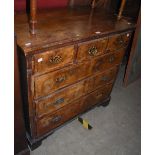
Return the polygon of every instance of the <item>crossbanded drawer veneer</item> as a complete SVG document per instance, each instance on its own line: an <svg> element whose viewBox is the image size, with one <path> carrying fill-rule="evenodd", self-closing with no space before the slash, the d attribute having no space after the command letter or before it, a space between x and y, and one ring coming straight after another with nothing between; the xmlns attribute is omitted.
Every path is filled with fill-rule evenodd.
<svg viewBox="0 0 155 155"><path fill-rule="evenodd" d="M58 128L79 115L87 111L97 105L107 105L110 100L110 96L118 71L118 70L135 27L135 26L129 19L125 18L118 20L116 15L108 14L102 10L98 9L94 10L93 15L90 16L90 8L81 8L77 9L58 9L46 12L47 11L38 13L37 33L34 36L29 33L27 18L26 14L19 14L15 15L15 31L17 36L17 40L20 63L23 95L24 101L24 109L27 133L27 137L31 145L34 146L40 142L46 137Z"/></svg>

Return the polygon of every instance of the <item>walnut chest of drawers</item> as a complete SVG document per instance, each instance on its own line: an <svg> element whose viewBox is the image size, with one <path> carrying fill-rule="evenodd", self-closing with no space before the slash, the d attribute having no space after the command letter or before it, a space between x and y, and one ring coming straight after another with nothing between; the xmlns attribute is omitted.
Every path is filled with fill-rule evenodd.
<svg viewBox="0 0 155 155"><path fill-rule="evenodd" d="M89 14L90 10L85 9L68 11L67 9L62 9L60 10L55 10L49 13L49 12L40 13L37 30L37 33L34 37L29 34L26 14L20 14L15 16L15 30L17 37L17 41L20 61L24 106L25 117L27 132L27 137L31 145L41 141L43 139L65 123L97 105L104 105L108 103L110 99L110 96L119 67L124 55L135 26L126 19L119 20L113 15L106 15L103 10L94 12L93 16ZM65 17L61 17L63 13Z"/></svg>

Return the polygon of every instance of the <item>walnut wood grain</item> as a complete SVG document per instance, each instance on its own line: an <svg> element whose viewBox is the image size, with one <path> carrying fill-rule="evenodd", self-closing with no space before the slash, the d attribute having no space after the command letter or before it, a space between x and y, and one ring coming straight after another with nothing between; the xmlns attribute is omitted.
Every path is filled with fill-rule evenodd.
<svg viewBox="0 0 155 155"><path fill-rule="evenodd" d="M54 112L55 111L63 107L86 94L91 92L96 89L100 87L104 87L105 84L109 83L113 83L114 80L116 76L117 70L118 72L118 67L115 67L111 69L106 71L99 74L86 79L80 82L65 88L52 94L48 97L35 102L36 104L36 113L37 117L41 117Z"/></svg>
<svg viewBox="0 0 155 155"><path fill-rule="evenodd" d="M129 43L131 36L131 32L129 32L127 33L114 35L111 37L109 37L109 40L107 48L107 52L113 52L122 48L126 47Z"/></svg>
<svg viewBox="0 0 155 155"><path fill-rule="evenodd" d="M38 101L36 101L36 113L37 117L41 117L52 113L68 104L76 99L82 97L80 96L84 95L84 90L87 89L89 80L85 80L69 87L65 88L61 90L51 94L50 97L48 97L42 100ZM91 85L88 86L92 87Z"/></svg>
<svg viewBox="0 0 155 155"><path fill-rule="evenodd" d="M23 115L23 104L21 90L20 76L19 67L19 63L17 51L16 37L15 36L14 45L14 86L15 84L14 91L14 154L17 154L30 155L30 150L29 150L26 138L26 132L24 119Z"/></svg>
<svg viewBox="0 0 155 155"><path fill-rule="evenodd" d="M58 127L66 122L97 104L97 102L103 102L105 99L109 101L109 97L114 83L114 79L116 79L117 69L121 62L131 36L127 37L127 33L132 33L136 25L130 20L126 18L121 18L118 22L117 16L111 13L108 13L103 9L96 8L91 11L93 9L86 7L79 7L72 9L64 8L38 12L37 19L37 31L36 35L30 35L29 30L29 24L27 16L23 13L15 15L15 31L17 35L17 41L19 52L22 57L20 59L21 65L22 83L24 86L22 89L24 93L25 116L27 133L27 137L31 145L35 144L39 142ZM35 16L34 21L36 20Z"/></svg>
<svg viewBox="0 0 155 155"><path fill-rule="evenodd" d="M124 55L125 50L124 48L114 53L107 54L102 56L100 56L93 60L92 62L88 61L84 63L77 64L66 68L43 75L36 77L35 78L35 97L36 99L50 94L58 89L59 89L74 83L87 77L91 76L95 73L96 73L109 69L115 65L119 64L121 61Z"/></svg>
<svg viewBox="0 0 155 155"><path fill-rule="evenodd" d="M62 108L51 115L48 116L41 119L37 120L37 135L38 137L45 134L46 133L55 128L59 126L65 122L79 114L79 112L83 112L88 109L92 106L103 100L108 97L109 93L110 93L112 88L112 84L109 84L104 87L97 90L90 94L82 98L81 99L69 104L63 108Z"/></svg>
<svg viewBox="0 0 155 155"><path fill-rule="evenodd" d="M88 59L94 58L94 57L105 53L106 51L107 44L108 42L108 38L103 38L99 40L95 40L79 44L78 45L78 52L77 56L78 62L84 61Z"/></svg>
<svg viewBox="0 0 155 155"><path fill-rule="evenodd" d="M57 71L51 72L47 74L36 77L35 78L35 98L43 97L44 96L48 95L53 92L57 90L58 89L62 88L71 84L87 77L91 74L91 69L88 62L84 64L74 65L71 66Z"/></svg>
<svg viewBox="0 0 155 155"><path fill-rule="evenodd" d="M50 70L54 70L58 68L63 67L67 65L73 64L75 52L74 50L74 46L70 46L68 47L60 48L53 50L47 51L43 53L37 54L34 55L34 61L36 62L34 62L35 73L39 73L44 72Z"/></svg>
<svg viewBox="0 0 155 155"><path fill-rule="evenodd" d="M116 32L123 32L128 30L132 30L135 28L135 24L131 20L126 18L122 18L121 20L117 21L117 16L113 14L107 12L102 9L96 8L93 12L92 16L90 16L91 8L87 7L82 7L78 8L72 9L67 8L61 9L54 9L46 11L38 11L37 18L38 18L37 25L37 35L33 36L29 34L29 28L27 15L24 13L20 13L15 15L15 31L17 35L17 40L18 46L20 46L23 51L25 55L28 55L40 52L44 50L55 48L66 45L78 43L85 40L91 40L95 38L100 38ZM130 22L132 24L127 24ZM95 32L100 32L99 34Z"/></svg>

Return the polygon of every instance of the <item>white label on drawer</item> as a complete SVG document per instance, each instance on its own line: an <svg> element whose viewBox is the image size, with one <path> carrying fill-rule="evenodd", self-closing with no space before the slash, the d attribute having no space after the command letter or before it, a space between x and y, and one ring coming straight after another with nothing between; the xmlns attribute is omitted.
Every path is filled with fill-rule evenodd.
<svg viewBox="0 0 155 155"><path fill-rule="evenodd" d="M98 31L94 33L99 34L102 32Z"/></svg>
<svg viewBox="0 0 155 155"><path fill-rule="evenodd" d="M24 45L26 46L30 46L32 44L29 42Z"/></svg>
<svg viewBox="0 0 155 155"><path fill-rule="evenodd" d="M39 58L38 61L38 62L42 62L43 60L43 58Z"/></svg>

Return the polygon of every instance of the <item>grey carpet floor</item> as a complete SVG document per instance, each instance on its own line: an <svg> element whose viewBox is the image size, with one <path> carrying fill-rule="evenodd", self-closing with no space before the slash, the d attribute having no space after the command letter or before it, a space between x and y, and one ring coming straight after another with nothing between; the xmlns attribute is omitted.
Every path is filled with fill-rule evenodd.
<svg viewBox="0 0 155 155"><path fill-rule="evenodd" d="M31 152L31 155L140 155L141 145L141 102L140 97L141 99L141 81L137 80L126 88L122 87L122 74L119 74L111 96L112 96L111 102L110 102L109 106L105 107L97 107L83 115L82 114L82 118L87 119L93 127L93 129L89 131L83 128L79 122L75 120L63 127L58 130L52 135L45 139L40 147L35 150Z"/></svg>

